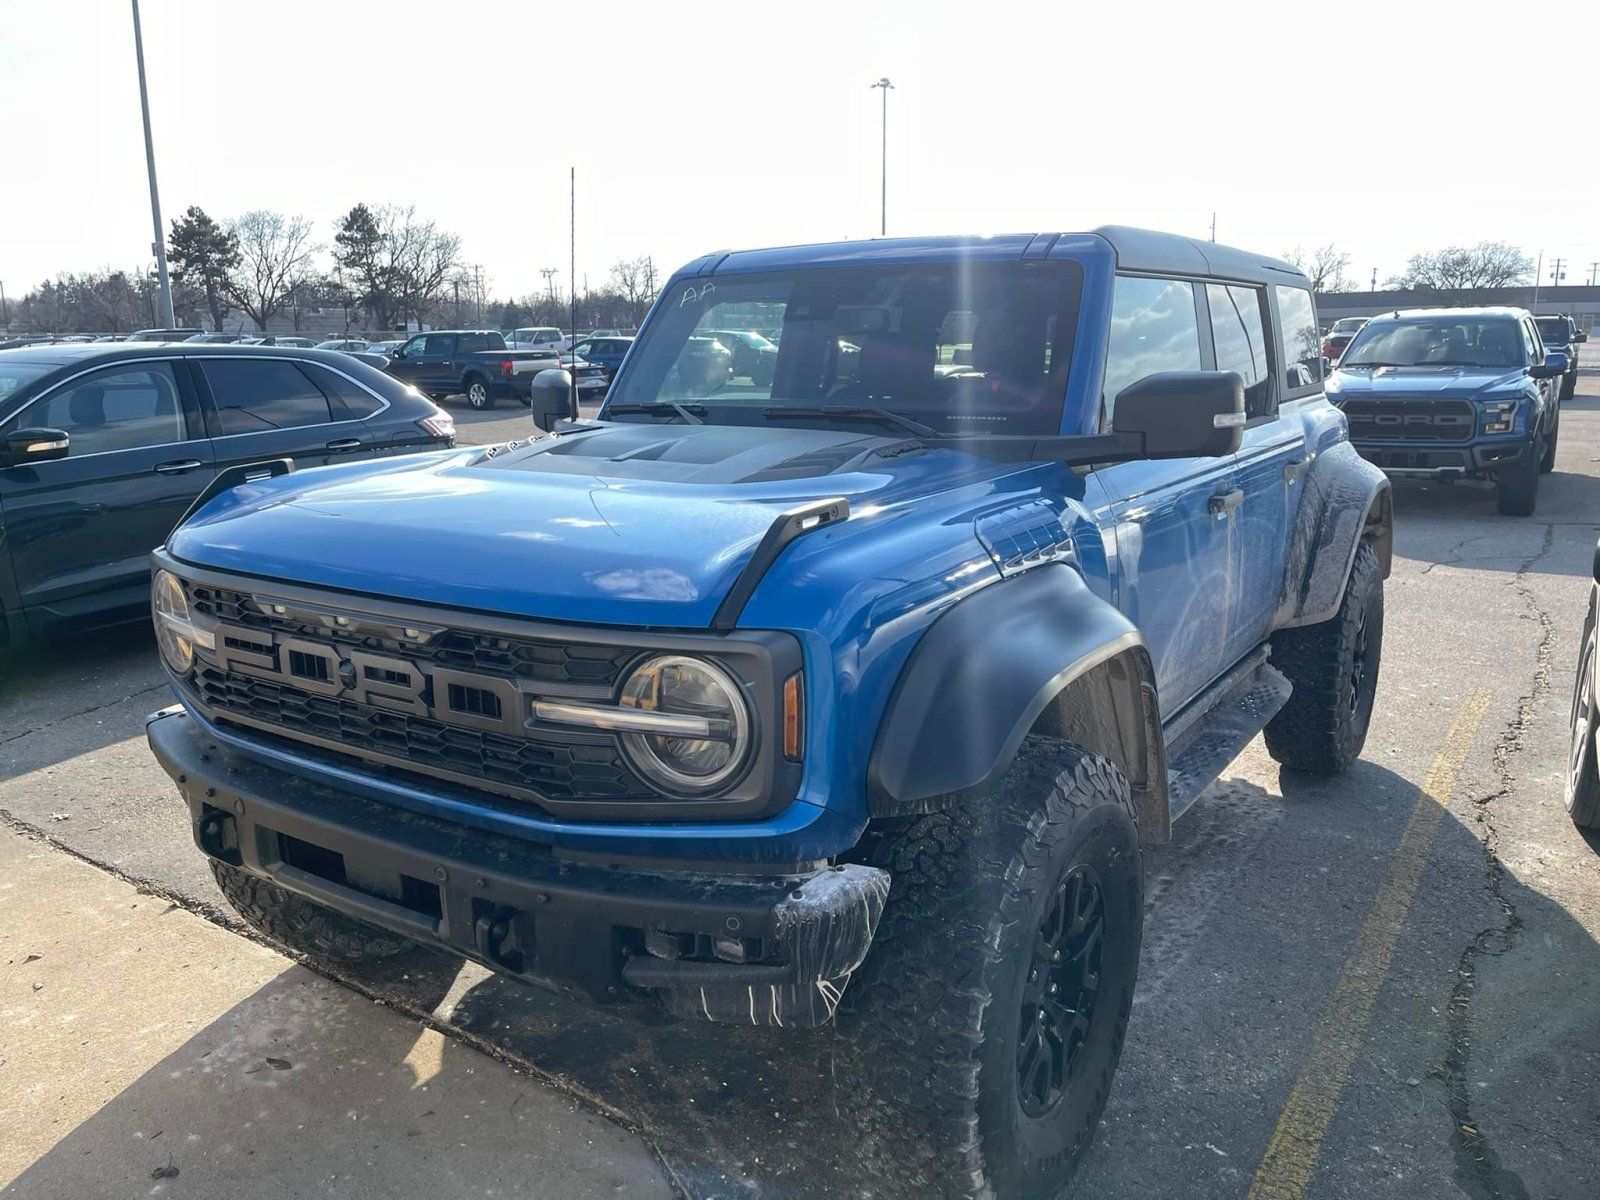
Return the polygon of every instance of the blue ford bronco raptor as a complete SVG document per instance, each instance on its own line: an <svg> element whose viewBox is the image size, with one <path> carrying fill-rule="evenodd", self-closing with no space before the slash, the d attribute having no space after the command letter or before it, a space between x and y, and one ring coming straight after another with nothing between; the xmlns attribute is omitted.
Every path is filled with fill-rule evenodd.
<svg viewBox="0 0 1600 1200"><path fill-rule="evenodd" d="M1289 264L1181 237L1111 227L1085 234L889 240L707 255L672 277L626 356L600 417L526 442L291 473L282 462L203 500L154 556L153 612L178 705L150 718L149 745L181 790L222 889L249 923L311 956L350 961L439 946L512 976L556 982L605 1003L656 997L684 1019L804 1028L832 1020L885 1136L905 1138L899 1174L932 1193L1053 1196L1092 1139L1122 1046L1136 980L1143 902L1140 857L1258 732L1279 762L1309 772L1345 769L1361 752L1377 684L1392 530L1387 480L1349 444L1344 417L1325 398L1313 293ZM760 372L705 368L707 331L764 330L777 351Z"/></svg>

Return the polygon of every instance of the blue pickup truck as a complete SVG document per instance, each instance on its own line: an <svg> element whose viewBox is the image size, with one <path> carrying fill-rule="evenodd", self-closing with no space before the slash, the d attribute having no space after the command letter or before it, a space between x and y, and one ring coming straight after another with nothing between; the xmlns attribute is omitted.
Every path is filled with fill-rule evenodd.
<svg viewBox="0 0 1600 1200"><path fill-rule="evenodd" d="M1175 236L1108 227L1091 233L889 240L710 255L679 270L653 307L597 421L566 422L539 440L254 480L210 499L154 555L153 616L178 705L149 719L148 743L183 795L221 888L248 922L307 953L348 961L440 946L514 977L556 981L601 1003L658 999L680 1018L803 1028L837 1018L886 1139L907 1139L901 1174L923 1189L1010 1197L1054 1195L1092 1139L1128 1022L1142 933L1141 844L1166 841L1173 823L1255 734L1290 768L1338 772L1360 754L1377 686L1392 535L1388 481L1355 453L1325 392L1314 299L1305 276L1284 262ZM770 373L683 370L711 330L778 330Z"/></svg>
<svg viewBox="0 0 1600 1200"><path fill-rule="evenodd" d="M1345 412L1352 441L1361 455L1391 475L1435 480L1482 479L1495 483L1498 511L1504 515L1527 516L1535 513L1540 476L1555 468L1562 394L1569 363L1565 353L1547 351L1532 317L1524 310L1506 307L1398 311L1369 320L1344 352L1326 389L1330 400Z"/></svg>

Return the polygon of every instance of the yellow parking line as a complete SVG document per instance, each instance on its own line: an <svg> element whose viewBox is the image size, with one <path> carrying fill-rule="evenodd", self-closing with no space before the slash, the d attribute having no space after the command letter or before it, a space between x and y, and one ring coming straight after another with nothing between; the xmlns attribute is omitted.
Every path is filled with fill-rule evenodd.
<svg viewBox="0 0 1600 1200"><path fill-rule="evenodd" d="M1459 770L1472 746L1492 696L1480 689L1465 700L1426 778L1385 877L1336 984L1316 1034L1307 1061L1282 1112L1248 1194L1248 1200L1301 1200L1355 1057L1366 1040L1372 1009L1390 962L1427 858L1431 841L1453 793Z"/></svg>

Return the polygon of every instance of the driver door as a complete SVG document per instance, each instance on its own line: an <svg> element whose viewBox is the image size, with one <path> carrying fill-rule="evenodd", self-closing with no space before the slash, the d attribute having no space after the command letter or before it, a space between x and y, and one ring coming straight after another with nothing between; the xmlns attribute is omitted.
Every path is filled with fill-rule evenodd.
<svg viewBox="0 0 1600 1200"><path fill-rule="evenodd" d="M65 430L70 440L67 458L0 469L0 504L20 602L36 632L50 624L109 609L143 609L148 603L149 557L215 473L213 452L186 374L171 359L139 359L97 370L67 381L37 399L6 424L4 432L33 427Z"/></svg>

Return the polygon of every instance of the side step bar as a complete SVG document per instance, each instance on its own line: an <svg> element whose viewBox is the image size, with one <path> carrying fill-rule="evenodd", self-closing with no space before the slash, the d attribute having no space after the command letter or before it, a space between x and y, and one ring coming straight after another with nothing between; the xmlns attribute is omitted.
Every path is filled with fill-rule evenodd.
<svg viewBox="0 0 1600 1200"><path fill-rule="evenodd" d="M1169 811L1175 822L1286 703L1293 689L1288 679L1268 663L1268 648L1264 646L1238 664L1206 692L1179 711L1165 725L1168 753Z"/></svg>

